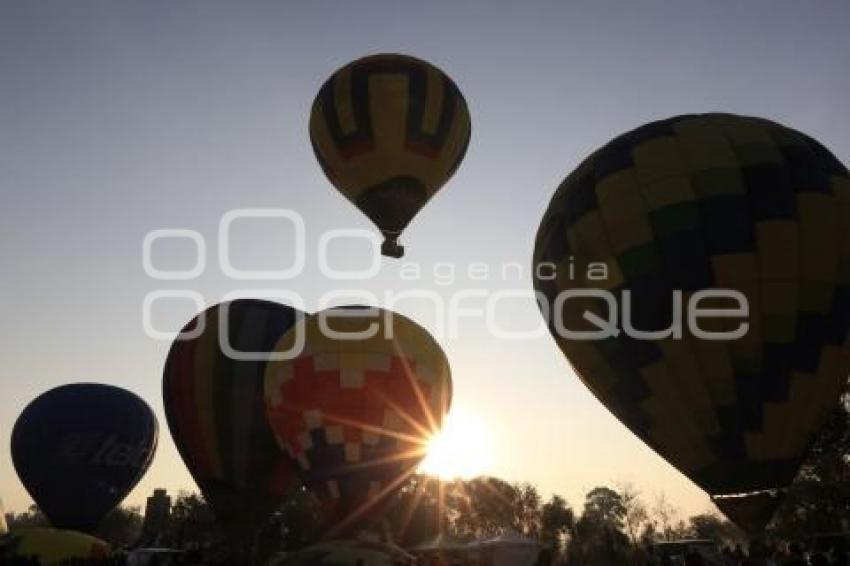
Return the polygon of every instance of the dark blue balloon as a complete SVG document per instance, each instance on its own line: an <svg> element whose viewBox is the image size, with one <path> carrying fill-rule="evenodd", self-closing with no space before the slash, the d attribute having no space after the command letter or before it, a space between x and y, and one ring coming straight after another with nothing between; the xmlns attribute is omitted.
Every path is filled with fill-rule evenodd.
<svg viewBox="0 0 850 566"><path fill-rule="evenodd" d="M140 397L126 390L109 385L85 383L61 386L44 393L29 404L16 421L12 434L11 450L15 469L27 490L55 528L92 532L106 514L118 505L143 476L152 460L157 445L158 425L152 410Z"/></svg>

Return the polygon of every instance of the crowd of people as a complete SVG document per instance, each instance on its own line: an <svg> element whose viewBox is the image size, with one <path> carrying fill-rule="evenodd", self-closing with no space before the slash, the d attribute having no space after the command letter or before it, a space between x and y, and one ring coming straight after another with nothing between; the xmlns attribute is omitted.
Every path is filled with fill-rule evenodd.
<svg viewBox="0 0 850 566"><path fill-rule="evenodd" d="M711 557L695 549L688 550L683 556L658 555L658 553L650 551L647 566L850 566L847 547L842 540L829 546L819 545L808 548L803 544L796 542L785 544L768 544L756 541L752 543L746 552L741 545L723 547L717 557Z"/></svg>

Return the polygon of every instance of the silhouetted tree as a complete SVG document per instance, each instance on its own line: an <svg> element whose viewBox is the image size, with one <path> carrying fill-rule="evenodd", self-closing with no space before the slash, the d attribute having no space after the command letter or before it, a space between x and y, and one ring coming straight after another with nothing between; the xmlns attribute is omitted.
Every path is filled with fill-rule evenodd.
<svg viewBox="0 0 850 566"><path fill-rule="evenodd" d="M218 536L214 515L210 507L200 494L194 493L180 492L173 503L167 533L164 538L166 543L177 548L199 548L214 544Z"/></svg>
<svg viewBox="0 0 850 566"><path fill-rule="evenodd" d="M575 527L575 519L573 511L565 500L557 495L553 495L551 499L541 507L541 526L540 539L545 548L549 548L552 554L556 556L563 553L565 544Z"/></svg>
<svg viewBox="0 0 850 566"><path fill-rule="evenodd" d="M514 511L513 516L512 528L525 536L536 539L540 537L541 523L541 498L536 488L532 485L526 482L515 486L516 492L516 496L513 507Z"/></svg>
<svg viewBox="0 0 850 566"><path fill-rule="evenodd" d="M619 493L607 487L596 487L589 492L586 496L582 518L598 523L603 526L612 528L618 531L622 529L627 510Z"/></svg>
<svg viewBox="0 0 850 566"><path fill-rule="evenodd" d="M134 546L140 538L143 521L139 507L118 507L109 512L99 525L95 535L105 541L115 548L128 548Z"/></svg>
<svg viewBox="0 0 850 566"><path fill-rule="evenodd" d="M815 442L795 482L788 491L772 522L770 530L775 536L790 539L797 539L816 534L842 531L850 519L850 395L845 393Z"/></svg>
<svg viewBox="0 0 850 566"><path fill-rule="evenodd" d="M745 534L731 522L713 513L705 513L690 517L689 522L689 529L691 536L696 538L713 540L720 545L729 546L733 546L746 543L747 539Z"/></svg>
<svg viewBox="0 0 850 566"><path fill-rule="evenodd" d="M586 496L582 516L576 523L571 542L567 552L567 560L569 564L592 566L606 566L614 564L625 564L629 562L631 554L629 540L622 531L626 510L619 493L607 487L596 487L589 491Z"/></svg>
<svg viewBox="0 0 850 566"><path fill-rule="evenodd" d="M321 533L323 526L323 518L320 503L305 489L300 489L280 507L270 522L275 526L274 530L279 534L279 541L277 550L285 550L290 551L300 549L313 543Z"/></svg>
<svg viewBox="0 0 850 566"><path fill-rule="evenodd" d="M650 519L653 523L653 527L657 537L662 540L674 540L679 537L677 535L677 519L678 511L669 501L664 493L659 493L655 499L650 510Z"/></svg>
<svg viewBox="0 0 850 566"><path fill-rule="evenodd" d="M414 546L431 539L441 532L449 532L451 519L456 514L453 508L449 506L447 492L455 487L453 483L446 482L424 475L413 475L391 498L386 507L384 525L388 525L396 542L403 546Z"/></svg>
<svg viewBox="0 0 850 566"><path fill-rule="evenodd" d="M30 527L42 527L49 526L49 522L40 510L37 505L33 504L24 513L7 513L6 516L8 528L11 530Z"/></svg>
<svg viewBox="0 0 850 566"><path fill-rule="evenodd" d="M640 493L630 484L622 484L618 490L619 497L625 512L623 516L623 525L625 533L634 547L640 546L640 537L642 529L649 520L649 515L646 506L640 497Z"/></svg>
<svg viewBox="0 0 850 566"><path fill-rule="evenodd" d="M523 533L537 533L539 529L540 497L531 485L513 485L500 479L489 477L484 477L462 482L455 482L449 491L447 499L453 515L452 525L457 535L478 538L495 536L510 528Z"/></svg>
<svg viewBox="0 0 850 566"><path fill-rule="evenodd" d="M462 484L452 491L450 500L457 514L454 524L455 529L459 534L478 538L495 535L511 524L513 489L511 485L495 478L478 478Z"/></svg>

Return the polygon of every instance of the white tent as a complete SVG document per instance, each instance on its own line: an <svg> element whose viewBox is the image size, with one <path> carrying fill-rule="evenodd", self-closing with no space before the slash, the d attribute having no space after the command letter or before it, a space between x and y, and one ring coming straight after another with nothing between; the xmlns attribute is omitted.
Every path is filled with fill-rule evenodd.
<svg viewBox="0 0 850 566"><path fill-rule="evenodd" d="M471 544L469 548L476 549L480 562L489 566L533 566L537 560L540 550L540 546L536 541L526 538L512 530L508 530L497 537Z"/></svg>
<svg viewBox="0 0 850 566"><path fill-rule="evenodd" d="M467 549L467 545L459 540L444 533L440 533L433 538L408 550L417 554L427 554L443 552L450 552L463 551Z"/></svg>

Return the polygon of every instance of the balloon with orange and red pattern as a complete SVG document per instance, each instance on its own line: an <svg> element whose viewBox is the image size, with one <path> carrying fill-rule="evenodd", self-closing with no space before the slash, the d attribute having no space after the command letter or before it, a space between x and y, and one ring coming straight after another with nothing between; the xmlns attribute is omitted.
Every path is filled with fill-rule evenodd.
<svg viewBox="0 0 850 566"><path fill-rule="evenodd" d="M424 456L427 442L439 429L450 404L451 382L449 364L441 348L429 333L410 319L390 311L374 308L345 307L326 310L303 319L282 337L276 348L277 353L293 350L298 353L291 360L270 362L265 373L265 397L268 420L280 445L297 462L301 480L325 505L328 520L340 529L370 515L379 503L410 475Z"/></svg>

